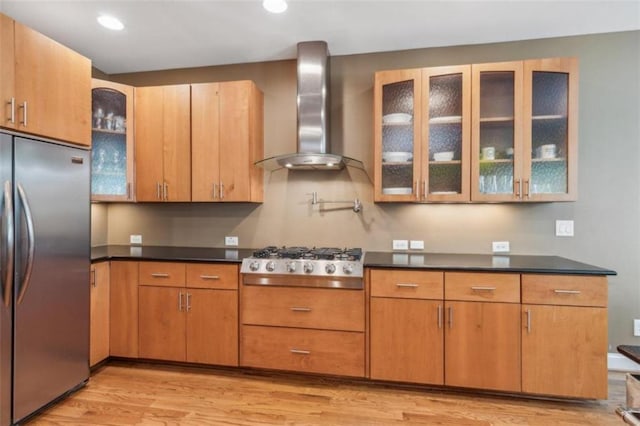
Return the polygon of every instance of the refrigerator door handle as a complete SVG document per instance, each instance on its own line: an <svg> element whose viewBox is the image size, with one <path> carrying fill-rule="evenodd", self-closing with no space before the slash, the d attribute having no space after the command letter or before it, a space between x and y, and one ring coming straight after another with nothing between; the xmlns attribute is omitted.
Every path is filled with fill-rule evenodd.
<svg viewBox="0 0 640 426"><path fill-rule="evenodd" d="M28 245L26 267L25 272L20 284L20 288L17 299L17 304L21 303L24 296L29 285L33 267L33 262L35 251L35 242L33 218L29 204L24 190L20 183L17 183L17 190L23 209L27 227Z"/></svg>
<svg viewBox="0 0 640 426"><path fill-rule="evenodd" d="M6 220L7 226L6 230L7 234L6 242L7 256L7 263L4 268L5 272L5 276L0 278L4 287L2 290L3 301L5 306L9 306L11 301L13 282L13 270L15 249L14 240L14 227L13 212L12 189L11 182L6 181L4 187L4 210L3 215Z"/></svg>

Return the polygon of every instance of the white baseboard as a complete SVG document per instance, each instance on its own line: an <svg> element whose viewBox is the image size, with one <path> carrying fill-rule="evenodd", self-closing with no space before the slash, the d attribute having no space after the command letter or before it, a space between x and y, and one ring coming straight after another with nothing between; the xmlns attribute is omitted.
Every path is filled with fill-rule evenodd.
<svg viewBox="0 0 640 426"><path fill-rule="evenodd" d="M635 362L623 355L619 353L608 353L608 370L619 371L640 372L640 364Z"/></svg>

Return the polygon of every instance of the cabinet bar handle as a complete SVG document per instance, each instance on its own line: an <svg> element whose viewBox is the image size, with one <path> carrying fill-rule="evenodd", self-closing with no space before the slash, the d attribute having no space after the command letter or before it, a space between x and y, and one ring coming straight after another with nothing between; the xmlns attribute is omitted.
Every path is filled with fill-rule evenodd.
<svg viewBox="0 0 640 426"><path fill-rule="evenodd" d="M419 188L419 183L417 179L414 183L414 188L416 200L419 201L420 197Z"/></svg>
<svg viewBox="0 0 640 426"><path fill-rule="evenodd" d="M95 268L92 268L91 271L91 285L94 287L96 287L96 273Z"/></svg>
<svg viewBox="0 0 640 426"><path fill-rule="evenodd" d="M224 185L222 181L220 183L220 200L223 200L225 195L224 192Z"/></svg>
<svg viewBox="0 0 640 426"><path fill-rule="evenodd" d="M306 350L294 349L290 349L290 352L294 354L298 354L307 355L311 353L310 351Z"/></svg>
<svg viewBox="0 0 640 426"><path fill-rule="evenodd" d="M311 308L307 307L291 307L290 310L294 312L311 312L312 310Z"/></svg>
<svg viewBox="0 0 640 426"><path fill-rule="evenodd" d="M220 276L216 275L200 275L201 280L202 279L209 280L219 280L220 278Z"/></svg>
<svg viewBox="0 0 640 426"><path fill-rule="evenodd" d="M529 181L530 180L527 179L523 180L524 186L524 196L527 198L531 197L530 196L530 188Z"/></svg>
<svg viewBox="0 0 640 426"><path fill-rule="evenodd" d="M426 199L427 195L426 183L426 179L422 181L422 198L425 199Z"/></svg>
<svg viewBox="0 0 640 426"><path fill-rule="evenodd" d="M167 273L151 273L151 276L157 278L168 278L169 276L169 274Z"/></svg>
<svg viewBox="0 0 640 426"><path fill-rule="evenodd" d="M183 309L183 293L181 292L179 292L179 300L178 307L179 311L182 311Z"/></svg>
<svg viewBox="0 0 640 426"><path fill-rule="evenodd" d="M531 310L527 308L526 313L527 318L526 320L527 334L531 333Z"/></svg>
<svg viewBox="0 0 640 426"><path fill-rule="evenodd" d="M442 305L438 305L437 310L437 320L438 328L441 329L443 324L443 320L442 315L443 314L442 309Z"/></svg>
<svg viewBox="0 0 640 426"><path fill-rule="evenodd" d="M161 200L161 185L158 181L156 185L157 193L157 199Z"/></svg>
<svg viewBox="0 0 640 426"><path fill-rule="evenodd" d="M448 324L450 329L452 328L453 322L453 307L449 307L448 310Z"/></svg>
<svg viewBox="0 0 640 426"><path fill-rule="evenodd" d="M165 181L163 184L163 198L166 202L168 199L168 185Z"/></svg>
<svg viewBox="0 0 640 426"><path fill-rule="evenodd" d="M406 288L416 288L420 285L413 283L397 283L396 285L397 287Z"/></svg>
<svg viewBox="0 0 640 426"><path fill-rule="evenodd" d="M514 187L516 192L515 194L517 198L521 198L522 184L521 180L519 179L515 179Z"/></svg>
<svg viewBox="0 0 640 426"><path fill-rule="evenodd" d="M12 97L10 101L7 102L8 106L9 104L11 108L9 122L12 124L16 123L15 122L15 97Z"/></svg>
<svg viewBox="0 0 640 426"><path fill-rule="evenodd" d="M473 286L470 288L474 291L495 291L496 289L496 287L480 286Z"/></svg>
<svg viewBox="0 0 640 426"><path fill-rule="evenodd" d="M577 290L568 290L558 289L554 289L554 293L559 294L581 294L581 291Z"/></svg>
<svg viewBox="0 0 640 426"><path fill-rule="evenodd" d="M24 101L22 105L20 107L23 111L23 120L19 123L24 125L24 127L27 127L27 115L28 117L27 108L27 101Z"/></svg>
<svg viewBox="0 0 640 426"><path fill-rule="evenodd" d="M189 312L190 312L191 308L191 294L187 292L186 295L186 311Z"/></svg>
<svg viewBox="0 0 640 426"><path fill-rule="evenodd" d="M212 185L212 199L215 200L217 196L217 185L218 184L214 183Z"/></svg>
<svg viewBox="0 0 640 426"><path fill-rule="evenodd" d="M127 200L131 200L131 182L127 182L126 187L126 194Z"/></svg>

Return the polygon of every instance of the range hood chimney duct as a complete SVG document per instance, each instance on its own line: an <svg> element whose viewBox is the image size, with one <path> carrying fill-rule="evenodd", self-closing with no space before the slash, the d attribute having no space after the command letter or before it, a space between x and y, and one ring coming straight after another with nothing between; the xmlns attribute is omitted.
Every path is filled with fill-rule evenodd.
<svg viewBox="0 0 640 426"><path fill-rule="evenodd" d="M292 170L341 170L346 165L352 165L363 169L362 163L356 160L332 153L330 148L329 77L329 57L327 43L323 41L298 42L297 49L297 152L278 156L259 161L255 164L270 170L285 168Z"/></svg>

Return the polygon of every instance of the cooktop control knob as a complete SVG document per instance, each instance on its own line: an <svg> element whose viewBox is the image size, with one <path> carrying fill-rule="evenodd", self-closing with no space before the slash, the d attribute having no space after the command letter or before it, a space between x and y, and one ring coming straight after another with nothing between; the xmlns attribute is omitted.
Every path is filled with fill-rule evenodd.
<svg viewBox="0 0 640 426"><path fill-rule="evenodd" d="M308 262L304 264L303 268L305 273L309 273L313 272L314 267L312 263Z"/></svg>
<svg viewBox="0 0 640 426"><path fill-rule="evenodd" d="M275 270L275 262L271 261L268 261L265 267L267 271L272 272Z"/></svg>
<svg viewBox="0 0 640 426"><path fill-rule="evenodd" d="M287 271L292 273L296 271L296 263L294 262L290 262L288 263L287 264Z"/></svg>
<svg viewBox="0 0 640 426"><path fill-rule="evenodd" d="M345 264L343 267L343 272L346 274L351 274L353 271L353 265L351 264Z"/></svg>
<svg viewBox="0 0 640 426"><path fill-rule="evenodd" d="M260 266L260 262L256 261L254 261L250 263L249 267L251 271L258 271L258 270Z"/></svg>
<svg viewBox="0 0 640 426"><path fill-rule="evenodd" d="M336 270L336 268L334 264L330 263L328 264L326 264L325 269L326 273L331 274L333 274Z"/></svg>

